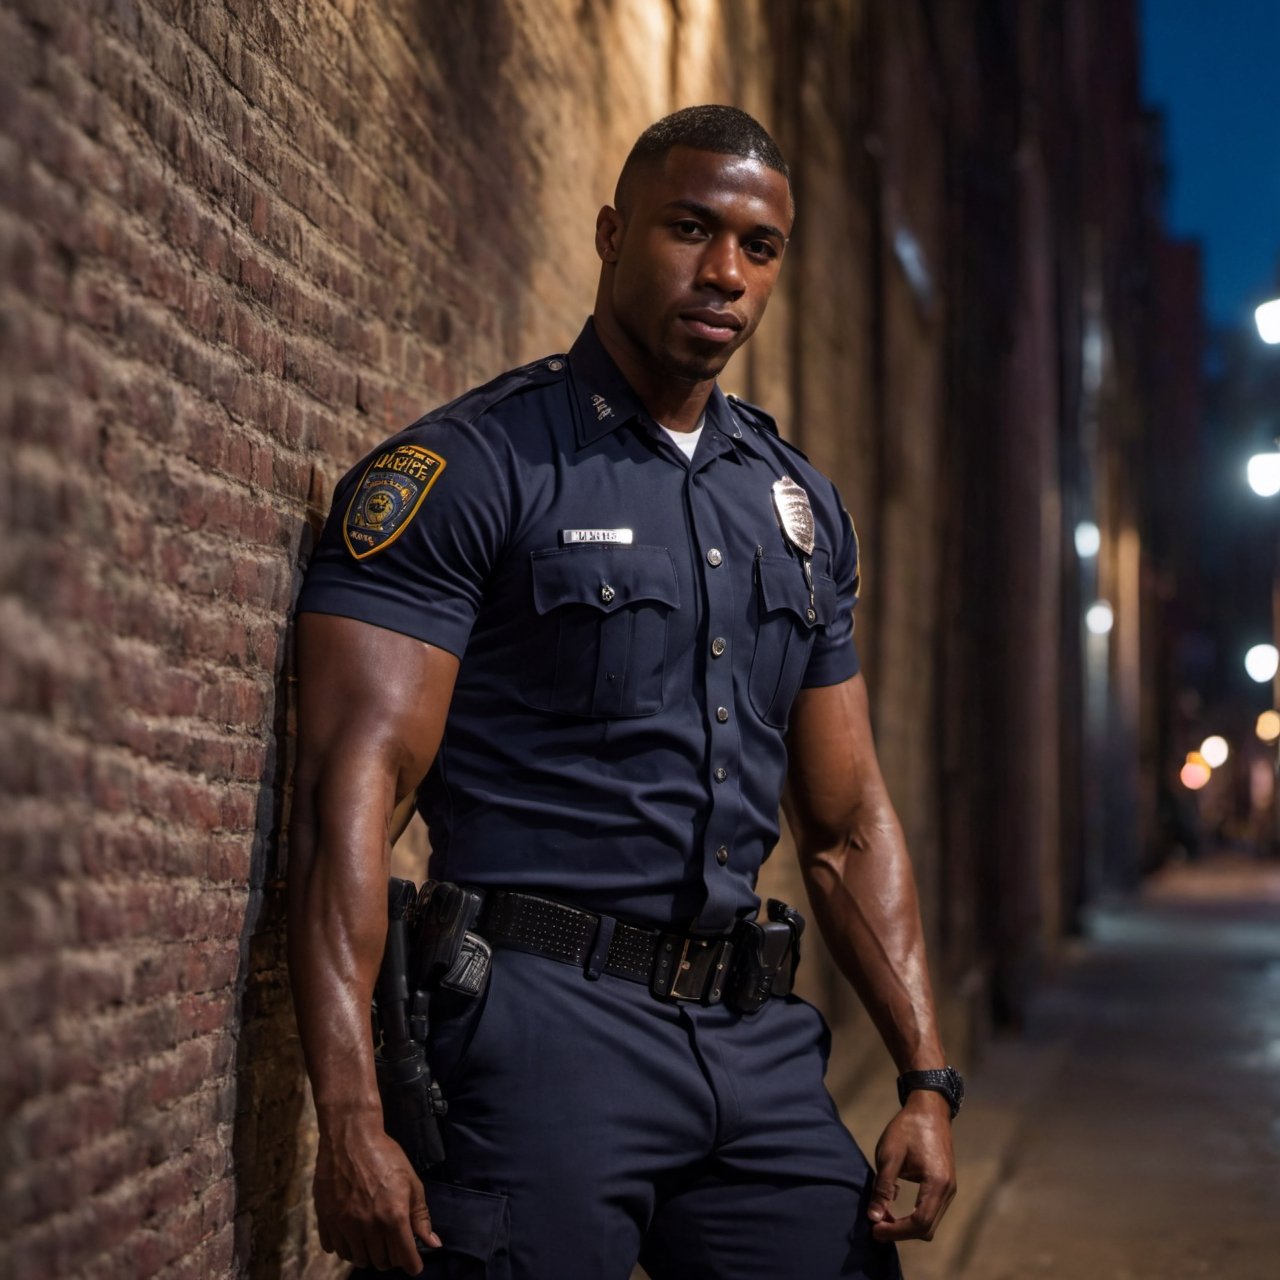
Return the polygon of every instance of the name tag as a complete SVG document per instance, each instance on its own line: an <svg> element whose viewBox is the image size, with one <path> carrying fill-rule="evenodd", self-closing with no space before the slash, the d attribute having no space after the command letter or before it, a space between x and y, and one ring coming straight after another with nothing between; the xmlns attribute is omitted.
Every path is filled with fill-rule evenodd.
<svg viewBox="0 0 1280 1280"><path fill-rule="evenodd" d="M567 545L581 543L603 543L629 545L633 544L633 530L629 528L619 529L567 529L561 531L562 544Z"/></svg>

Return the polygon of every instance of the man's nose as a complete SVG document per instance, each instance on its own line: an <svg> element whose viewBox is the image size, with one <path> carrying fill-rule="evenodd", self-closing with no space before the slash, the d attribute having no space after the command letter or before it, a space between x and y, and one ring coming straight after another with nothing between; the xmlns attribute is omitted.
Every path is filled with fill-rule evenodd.
<svg viewBox="0 0 1280 1280"><path fill-rule="evenodd" d="M697 282L698 286L714 288L730 298L738 298L745 290L741 250L735 239L729 236L715 236L709 240L700 261Z"/></svg>

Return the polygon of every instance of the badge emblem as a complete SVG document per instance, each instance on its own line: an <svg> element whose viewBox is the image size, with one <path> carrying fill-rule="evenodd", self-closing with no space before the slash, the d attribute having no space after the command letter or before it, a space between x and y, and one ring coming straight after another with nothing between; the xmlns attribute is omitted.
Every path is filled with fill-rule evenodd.
<svg viewBox="0 0 1280 1280"><path fill-rule="evenodd" d="M394 541L415 516L428 491L446 465L442 457L418 445L403 445L381 452L367 468L348 506L344 523L344 539L353 558L364 559L383 549Z"/></svg>
<svg viewBox="0 0 1280 1280"><path fill-rule="evenodd" d="M785 537L805 558L811 557L814 549L814 520L809 498L805 489L789 477L783 477L774 482L772 489L773 505Z"/></svg>

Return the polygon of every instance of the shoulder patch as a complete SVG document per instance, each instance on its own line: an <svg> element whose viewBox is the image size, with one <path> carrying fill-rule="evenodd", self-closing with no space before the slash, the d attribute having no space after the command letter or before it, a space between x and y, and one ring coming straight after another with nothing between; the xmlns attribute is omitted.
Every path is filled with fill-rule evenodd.
<svg viewBox="0 0 1280 1280"><path fill-rule="evenodd" d="M403 444L382 450L368 466L348 506L344 521L344 539L351 554L358 561L388 547L400 535L417 513L427 493L447 464L443 457L418 445Z"/></svg>

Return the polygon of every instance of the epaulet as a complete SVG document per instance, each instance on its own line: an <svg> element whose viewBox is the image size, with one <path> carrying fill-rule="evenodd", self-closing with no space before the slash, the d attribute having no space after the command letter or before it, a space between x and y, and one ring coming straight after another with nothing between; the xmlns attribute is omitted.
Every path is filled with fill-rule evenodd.
<svg viewBox="0 0 1280 1280"><path fill-rule="evenodd" d="M796 445L781 435L775 419L763 409L732 394L726 394L726 398L735 414L748 425L762 431L766 431L788 449L797 454L807 462L809 457Z"/></svg>
<svg viewBox="0 0 1280 1280"><path fill-rule="evenodd" d="M487 412L503 401L527 391L550 385L565 378L568 367L567 356L562 354L546 357L504 372L487 382L469 390L454 400L434 410L431 416L473 420Z"/></svg>
<svg viewBox="0 0 1280 1280"><path fill-rule="evenodd" d="M749 425L764 430L780 438L779 430L775 419L761 408L742 399L734 394L728 393L725 397L736 415Z"/></svg>

